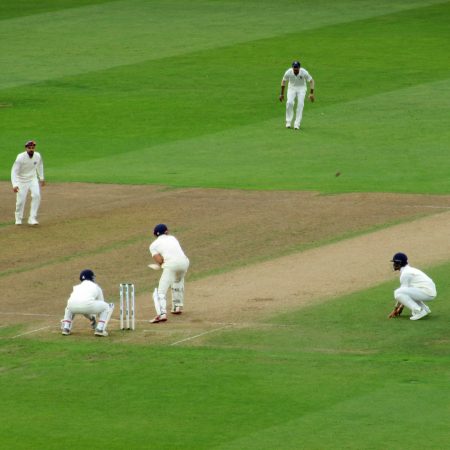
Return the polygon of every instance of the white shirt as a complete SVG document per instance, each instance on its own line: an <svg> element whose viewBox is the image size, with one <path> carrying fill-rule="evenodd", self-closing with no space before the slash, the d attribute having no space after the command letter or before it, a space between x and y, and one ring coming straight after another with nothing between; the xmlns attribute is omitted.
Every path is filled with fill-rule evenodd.
<svg viewBox="0 0 450 450"><path fill-rule="evenodd" d="M302 89L306 89L306 81L311 82L312 78L306 70L302 68L299 69L299 74L295 75L293 68L289 68L285 73L283 77L283 81L289 83L289 88L292 88L300 90Z"/></svg>
<svg viewBox="0 0 450 450"><path fill-rule="evenodd" d="M163 257L164 264L178 261L187 259L178 241L174 236L170 235L162 234L156 240L152 242L149 248L150 252L152 256L159 254Z"/></svg>
<svg viewBox="0 0 450 450"><path fill-rule="evenodd" d="M44 180L44 176L43 161L41 156L39 152L34 152L33 156L31 159L26 151L19 154L16 159L13 165L11 172L11 181L14 188L20 183L25 183L33 181L38 176L40 180Z"/></svg>
<svg viewBox="0 0 450 450"><path fill-rule="evenodd" d="M435 284L432 279L423 272L418 269L412 267L407 265L400 269L400 281L401 287L412 287L417 288L423 290L427 294L432 296L436 296L436 288Z"/></svg>
<svg viewBox="0 0 450 450"><path fill-rule="evenodd" d="M73 287L73 290L70 296L69 302L83 302L100 301L104 301L104 298L102 290L97 284L89 280L84 280L79 284Z"/></svg>

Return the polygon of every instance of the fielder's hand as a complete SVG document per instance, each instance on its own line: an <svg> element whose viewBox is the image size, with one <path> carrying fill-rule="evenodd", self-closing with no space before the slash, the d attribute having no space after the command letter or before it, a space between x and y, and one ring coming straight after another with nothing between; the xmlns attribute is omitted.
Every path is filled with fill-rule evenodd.
<svg viewBox="0 0 450 450"><path fill-rule="evenodd" d="M309 96L309 100L312 102L316 101L315 100L315 98L314 94L310 94Z"/></svg>
<svg viewBox="0 0 450 450"><path fill-rule="evenodd" d="M395 307L393 311L389 314L388 318L395 318L400 316L402 312L404 307L403 305L398 305L400 306Z"/></svg>
<svg viewBox="0 0 450 450"><path fill-rule="evenodd" d="M284 96L282 93L279 97L279 101L282 102L283 102Z"/></svg>

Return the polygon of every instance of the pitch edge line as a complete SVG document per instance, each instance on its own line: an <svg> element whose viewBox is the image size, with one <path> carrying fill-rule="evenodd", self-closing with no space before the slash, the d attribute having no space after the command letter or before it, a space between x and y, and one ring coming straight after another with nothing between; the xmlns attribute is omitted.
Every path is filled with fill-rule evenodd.
<svg viewBox="0 0 450 450"><path fill-rule="evenodd" d="M24 333L11 337L11 339L13 339L26 335L30 334L46 329L50 328L52 326L48 326L44 327L34 330Z"/></svg>
<svg viewBox="0 0 450 450"><path fill-rule="evenodd" d="M170 346L173 346L187 341L192 340L210 333L216 332L225 328L233 326L234 324L231 323L215 329L204 332L200 334L183 339L170 344Z"/></svg>

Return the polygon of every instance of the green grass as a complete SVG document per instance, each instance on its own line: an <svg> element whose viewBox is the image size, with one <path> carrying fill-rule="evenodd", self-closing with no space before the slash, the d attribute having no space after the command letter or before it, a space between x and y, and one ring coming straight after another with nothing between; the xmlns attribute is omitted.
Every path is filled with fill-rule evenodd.
<svg viewBox="0 0 450 450"><path fill-rule="evenodd" d="M393 1L346 0L290 1L193 1L7 0L0 5L2 70L0 76L0 179L8 180L12 161L27 139L35 138L44 156L48 180L260 189L312 189L327 193L373 191L449 194L448 159L449 50L448 1L429 0ZM116 449L362 449L443 449L450 439L444 419L449 416L448 316L450 312L449 263L428 270L440 289L431 316L414 324L406 318L387 320L394 282L310 307L245 330L230 330L211 336L206 345L196 348L120 344L111 340L78 341L73 339L41 340L27 336L12 340L22 326L0 327L0 389L2 397L0 442L5 449L85 448L92 445ZM277 100L281 75L293 58L300 58L317 81L317 104L305 106L304 133L296 135L283 129L284 107Z"/></svg>
<svg viewBox="0 0 450 450"><path fill-rule="evenodd" d="M1 434L5 448L26 449L33 441L33 448L57 449L72 435L72 448L84 448L92 443L91 429L106 440L108 448L159 449L335 449L387 448L394 449L444 449L449 437L447 427L442 426L442 419L448 416L449 370L448 340L449 288L447 275L450 267L448 263L427 270L439 286L439 296L432 305L432 316L413 323L406 316L388 321L387 315L393 305L392 292L399 282L392 282L279 317L246 330L230 330L211 336L207 345L197 348L165 347L118 344L104 339L81 343L71 339L52 341L1 339L2 365L0 387L3 393L1 419L7 434ZM18 330L0 329L0 337L5 338Z"/></svg>
<svg viewBox="0 0 450 450"><path fill-rule="evenodd" d="M67 9L34 16L33 40L22 32L26 17L1 21L10 34L0 47L7 68L0 77L1 131L0 179L9 179L9 166L27 138L36 138L44 156L48 180L258 189L317 190L323 192L384 191L449 194L447 143L450 137L446 121L450 99L448 64L449 34L446 18L450 10L450 3L432 1L393 5L388 2L323 2L313 6L287 1L276 7L270 1L257 8L246 2L173 2L168 6L158 2L103 2L75 9L70 1ZM299 57L317 80L317 103L305 105L304 132L297 136L283 128L284 107L277 99L281 76L294 57ZM297 30L290 29L285 23L299 8L309 19ZM343 176L333 177L338 170Z"/></svg>

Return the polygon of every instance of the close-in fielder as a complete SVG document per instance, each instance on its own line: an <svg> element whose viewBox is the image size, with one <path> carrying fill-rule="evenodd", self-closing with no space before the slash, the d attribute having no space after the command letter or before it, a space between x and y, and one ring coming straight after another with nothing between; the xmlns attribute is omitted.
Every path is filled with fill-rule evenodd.
<svg viewBox="0 0 450 450"><path fill-rule="evenodd" d="M28 191L31 191L31 204L28 224L33 225L38 225L37 216L41 199L40 190L40 186L45 186L43 161L40 153L35 151L36 144L35 141L28 141L25 145L26 151L18 154L11 171L11 180L13 191L16 195L15 224L20 226L22 223Z"/></svg>
<svg viewBox="0 0 450 450"><path fill-rule="evenodd" d="M294 61L291 68L286 71L281 82L281 92L279 98L280 102L283 102L286 83L288 83L286 107L286 128L291 128L294 117L294 106L296 98L297 100L297 105L294 126L294 130L300 130L300 127L304 105L304 101L307 89L307 81L309 84L310 89L309 100L313 103L315 99L314 94L315 81L311 76L301 65L299 61Z"/></svg>
<svg viewBox="0 0 450 450"><path fill-rule="evenodd" d="M151 244L149 248L151 254L154 260L163 270L158 287L153 294L153 298L157 315L149 322L153 323L164 322L167 320L167 292L171 287L172 297L172 304L171 313L176 314L181 314L184 306L184 279L189 266L189 261L181 247L180 243L174 236L170 235L166 224L158 224L154 229L153 235L157 237Z"/></svg>
<svg viewBox="0 0 450 450"><path fill-rule="evenodd" d="M396 253L391 260L394 271L400 271L400 287L394 291L394 297L397 302L393 311L389 314L389 318L398 317L401 313L404 306L410 309L412 313L410 320L418 320L428 315L431 311L426 302L432 301L437 295L435 284L431 278L423 272L418 269L414 268L409 265L407 256L403 253Z"/></svg>
<svg viewBox="0 0 450 450"><path fill-rule="evenodd" d="M61 323L62 334L67 336L71 334L73 320L76 314L82 314L91 321L91 326L95 331L95 336L108 336L106 329L114 309L114 304L105 302L102 290L99 285L95 283L95 275L92 270L86 269L80 273L80 279L81 283L73 287L73 290L68 300L64 318ZM96 314L100 314L97 322L96 318Z"/></svg>

